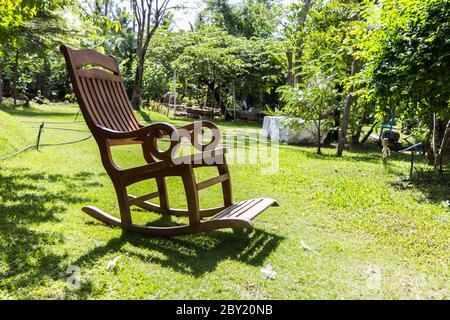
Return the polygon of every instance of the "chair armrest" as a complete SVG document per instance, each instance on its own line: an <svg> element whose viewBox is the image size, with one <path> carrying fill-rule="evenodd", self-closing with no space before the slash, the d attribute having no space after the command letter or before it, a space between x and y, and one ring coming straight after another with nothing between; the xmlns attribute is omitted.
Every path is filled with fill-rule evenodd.
<svg viewBox="0 0 450 320"><path fill-rule="evenodd" d="M118 131L114 130L98 125L97 126L100 130L101 134L106 138L115 140L116 139L120 140L125 139L134 139L140 141L144 141L146 137L150 135L158 138L164 135L175 135L177 139L179 137L177 128L172 125L168 123L162 122L158 122L135 130L129 131Z"/></svg>
<svg viewBox="0 0 450 320"><path fill-rule="evenodd" d="M197 121L184 126L178 127L178 130L180 137L185 137L189 139L191 143L196 149L200 151L211 150L215 149L219 143L221 139L221 133L217 126L213 123L205 120ZM203 128L208 128L212 131L212 136L211 141L203 145L200 138L199 140L198 136L204 133Z"/></svg>
<svg viewBox="0 0 450 320"><path fill-rule="evenodd" d="M112 140L132 140L142 142L149 150L152 155L161 160L166 160L170 159L176 155L180 146L180 136L177 128L168 123L162 122L158 122L136 130L124 132L112 130L101 126L97 126L104 138ZM170 138L170 147L165 151L160 151L157 145L157 140L167 134Z"/></svg>

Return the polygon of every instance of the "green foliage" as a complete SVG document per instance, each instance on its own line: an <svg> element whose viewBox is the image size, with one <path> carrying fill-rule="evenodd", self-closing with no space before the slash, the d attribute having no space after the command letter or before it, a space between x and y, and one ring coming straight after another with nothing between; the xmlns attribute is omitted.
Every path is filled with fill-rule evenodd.
<svg viewBox="0 0 450 320"><path fill-rule="evenodd" d="M435 0L421 1L417 0L383 1L382 5L369 1L336 0L332 1L318 1L314 2L308 15L304 28L298 28L298 21L302 18L301 13L302 5L298 4L288 8L287 25L284 29L284 37L291 49L300 51L301 67L294 70L305 85L309 80L309 70L320 69L322 74L333 77L337 95L335 109L342 109L342 99L352 87L355 99L350 116L350 131L354 133L367 123L377 117L383 119L385 115L395 111L400 121L411 123L427 123L434 111L444 118L450 113L449 103L450 99L449 79L450 49L448 42L450 2L446 0ZM359 67L354 76L350 76L351 63L356 59Z"/></svg>
<svg viewBox="0 0 450 320"><path fill-rule="evenodd" d="M62 6L70 3L70 0L1 0L0 7L0 44L4 44L9 40L13 41L15 40L14 36L21 31L21 27L23 27L26 22L41 12L46 11L50 11Z"/></svg>
<svg viewBox="0 0 450 320"><path fill-rule="evenodd" d="M449 87L449 0L385 0L382 4L369 0L314 0L307 15L303 10L305 1L296 2L283 8L278 0L246 0L238 3L226 0L207 0L205 9L199 14L197 22L190 31L173 31L172 16L168 15L149 50L146 58L142 97L147 100L158 100L171 90L174 70L177 74L177 91L181 95L179 100L191 104L204 102L231 108L236 100L245 99L253 106L277 108L279 103L275 92L277 87L285 84L289 70L287 52L293 53L294 71L299 88L306 88L318 70L323 77L333 79L330 90L336 94L333 100L334 109L341 110L344 98L352 86L354 99L350 121L351 131L356 131L370 119L381 118L393 110L404 122L424 123L434 111L442 117L448 116ZM20 95L39 94L49 99L64 99L71 92L63 61L57 49L59 43L64 42L76 47L91 47L118 58L129 96L135 79L136 57L136 36L129 8L114 0L53 1L45 0L2 0L0 8L0 71L4 92L11 94L11 81L16 72L15 53L19 49L19 64L17 68L17 87ZM355 76L350 76L351 63L357 58L359 67ZM63 17L71 17L70 26Z"/></svg>
<svg viewBox="0 0 450 320"><path fill-rule="evenodd" d="M215 25L226 31L230 34L236 36L241 36L249 38L254 37L259 37L268 38L276 31L276 27L279 23L279 18L280 8L277 1L271 0L246 0L238 2L232 2L228 0L204 0L206 7L199 15L197 22L197 26L208 25Z"/></svg>
<svg viewBox="0 0 450 320"><path fill-rule="evenodd" d="M325 118L327 112L332 110L337 93L337 89L333 89L333 80L316 74L316 77L310 79L310 81L305 85L301 84L294 87L290 86L283 86L278 90L282 93L281 98L285 105L285 111L289 114L295 117L301 117L306 120L317 121Z"/></svg>
<svg viewBox="0 0 450 320"><path fill-rule="evenodd" d="M391 22L382 27L385 35L378 53L374 58L371 85L378 100L390 101L390 106L407 117L414 116L429 118L432 113L436 113L442 117L448 117L450 113L449 103L450 99L450 43L449 39L450 29L450 2L446 0L433 0L429 1L401 1L402 7L395 7L385 14L391 18L396 18L396 23Z"/></svg>
<svg viewBox="0 0 450 320"><path fill-rule="evenodd" d="M39 11L32 19L26 22L21 28L21 33L16 36L13 44L4 44L3 58L5 62L4 70L0 70L4 73L2 77L7 85L12 86L12 80L15 74L17 77L17 89L19 97L26 95L37 95L45 97L49 99L62 99L70 90L68 77L63 59L58 50L58 44L72 37L77 35L67 27L66 20L61 15L51 11ZM18 65L16 65L16 57L18 60Z"/></svg>
<svg viewBox="0 0 450 320"><path fill-rule="evenodd" d="M315 128L315 135L317 140L318 152L321 153L321 136L322 130L331 126L330 121L324 121L335 107L335 101L338 93L335 87L333 78L322 75L318 69L316 73L308 77L308 82L304 84L299 84L295 86L286 85L279 88L278 90L281 94L281 100L284 104L284 112L294 118L290 123L294 126L299 123L295 120L300 117L308 123L314 124Z"/></svg>
<svg viewBox="0 0 450 320"><path fill-rule="evenodd" d="M161 65L147 60L143 78L142 91L142 99L150 101L148 100L158 101L170 90L172 85L170 75L166 69Z"/></svg>
<svg viewBox="0 0 450 320"><path fill-rule="evenodd" d="M156 90L145 94L153 97L160 96L172 86L171 81L175 69L180 92L184 95L202 101L206 95L210 97L213 93L216 101L231 101L230 97L233 93L239 98L246 98L260 105L264 102L266 97L272 93L282 78L280 63L275 58L274 51L279 49L277 41L266 39L248 39L240 37L234 37L216 26L204 26L194 31L162 32L154 39L154 45L150 50L148 62L154 72L150 77L159 79L158 88L153 88L148 85L144 85L144 90ZM161 78L162 66L166 71L166 81Z"/></svg>

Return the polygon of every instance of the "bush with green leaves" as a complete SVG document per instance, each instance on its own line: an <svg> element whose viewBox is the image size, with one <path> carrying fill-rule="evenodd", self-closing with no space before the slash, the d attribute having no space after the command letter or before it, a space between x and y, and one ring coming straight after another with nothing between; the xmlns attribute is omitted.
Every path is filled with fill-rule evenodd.
<svg viewBox="0 0 450 320"><path fill-rule="evenodd" d="M335 108L336 100L338 93L335 87L335 83L334 78L322 75L317 69L317 73L311 76L306 82L298 84L294 86L287 85L280 87L278 91L281 93L281 100L284 104L283 112L287 113L292 121L287 121L293 128L298 127L299 123L296 119L301 118L307 122L313 124L315 129L312 132L316 139L317 149L317 153L321 153L322 140L324 131L332 125L332 120L328 119L330 114Z"/></svg>
<svg viewBox="0 0 450 320"><path fill-rule="evenodd" d="M375 57L371 85L376 96L382 105L387 100L389 107L393 107L399 112L407 117L419 116L428 120L433 112L444 118L450 116L450 43L449 39L450 31L450 0L404 0L392 7L388 13L392 20L383 29L385 37L381 42L381 49Z"/></svg>

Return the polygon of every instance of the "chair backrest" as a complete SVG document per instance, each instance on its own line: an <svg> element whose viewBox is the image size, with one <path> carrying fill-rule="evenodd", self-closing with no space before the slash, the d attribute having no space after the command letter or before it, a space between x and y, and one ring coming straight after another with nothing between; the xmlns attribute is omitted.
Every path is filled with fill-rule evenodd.
<svg viewBox="0 0 450 320"><path fill-rule="evenodd" d="M94 135L98 125L113 130L124 132L135 130L141 127L134 114L130 103L128 99L118 65L117 61L114 57L110 56L109 57L91 49L74 50L62 44L60 50L64 55L71 80L80 108L87 123Z"/></svg>

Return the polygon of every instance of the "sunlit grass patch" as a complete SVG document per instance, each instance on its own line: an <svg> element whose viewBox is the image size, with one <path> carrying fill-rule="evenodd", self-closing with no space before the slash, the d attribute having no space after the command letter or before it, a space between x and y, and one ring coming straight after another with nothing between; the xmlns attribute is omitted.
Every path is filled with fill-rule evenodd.
<svg viewBox="0 0 450 320"><path fill-rule="evenodd" d="M450 198L449 177L431 177L415 174L411 180L405 180L409 172L409 157L394 154L386 169L382 164L380 155L376 147L347 151L342 159L334 157L335 149L325 148L322 155L316 155L314 148L280 145L280 168L272 175L261 175L261 165L235 163L230 165L235 201L264 196L276 198L281 206L267 210L255 220L255 231L248 236L227 230L169 239L147 238L104 225L83 213L80 209L86 205L94 205L111 214L119 217L114 188L103 168L96 144L92 139L77 144L33 150L0 163L0 298L35 298L68 299L82 298L163 299L202 298L224 299L361 298L449 298L449 230L450 208L442 203ZM54 127L87 129L83 123L74 122L77 112L77 107L61 105L34 106L30 109L2 109L16 119L25 119L35 122L65 122ZM187 222L185 218L169 218L135 208L132 215L136 222L167 225ZM143 162L141 148L125 147L113 151L118 163L129 166ZM185 207L185 196L179 177L167 180L171 207ZM76 139L90 133L50 130L45 130L42 139L54 142ZM220 205L220 188L216 187L200 191L200 200L203 207ZM257 131L259 127L218 121L221 130ZM72 290L68 284L70 266L79 266L80 287ZM155 182L132 185L129 191L137 195L155 191ZM276 274L275 279L263 279L261 269L270 265ZM197 172L197 181L206 180L214 174L214 169ZM115 268L107 268L108 264L119 256ZM426 165L419 160L418 167L425 172ZM22 123L24 130L35 123ZM186 120L177 120L178 125Z"/></svg>

